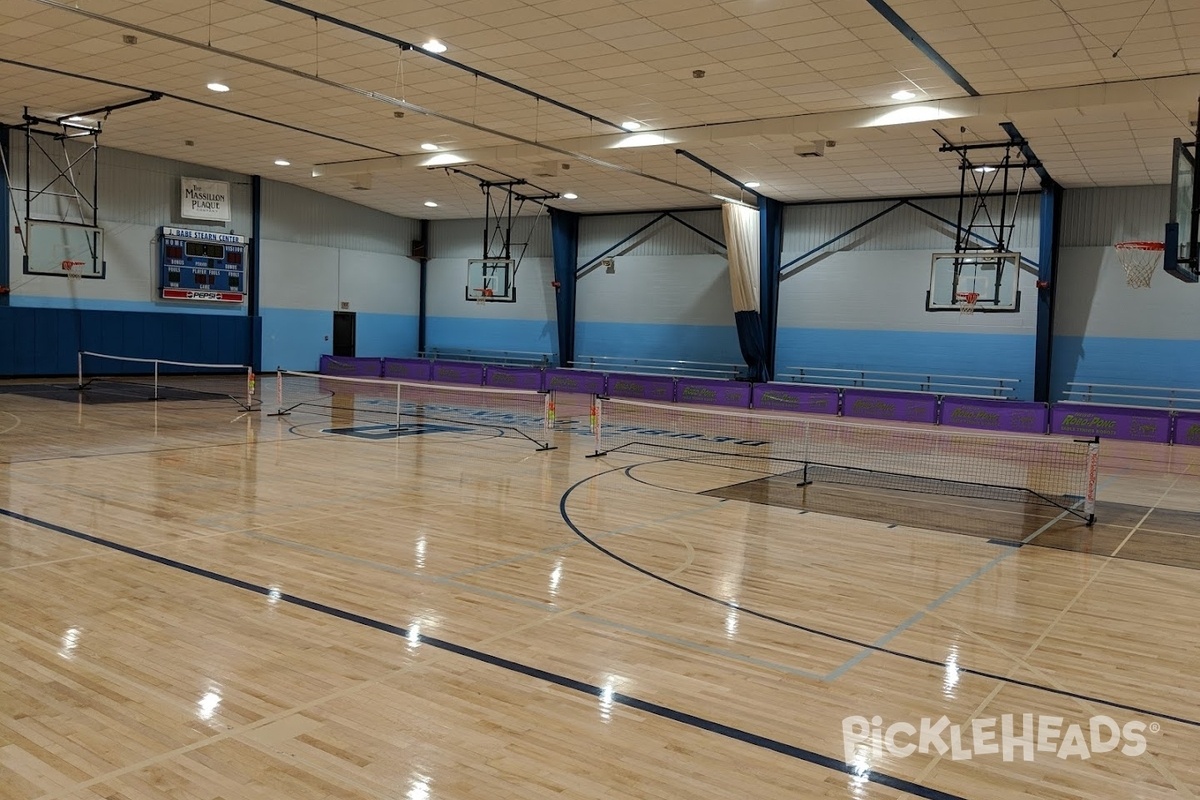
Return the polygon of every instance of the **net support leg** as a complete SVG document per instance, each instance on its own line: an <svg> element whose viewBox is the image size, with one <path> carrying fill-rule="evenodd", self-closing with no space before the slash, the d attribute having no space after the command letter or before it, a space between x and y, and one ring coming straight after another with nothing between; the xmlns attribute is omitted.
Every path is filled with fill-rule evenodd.
<svg viewBox="0 0 1200 800"><path fill-rule="evenodd" d="M159 398L159 365L157 360L154 360L154 366L153 394L152 401L158 402Z"/></svg>
<svg viewBox="0 0 1200 800"><path fill-rule="evenodd" d="M291 413L285 409L283 403L283 385L282 370L277 368L276 377L277 382L276 389L277 411L267 416L285 416Z"/></svg>
<svg viewBox="0 0 1200 800"><path fill-rule="evenodd" d="M77 389L83 389L83 352L79 351L77 354Z"/></svg>
<svg viewBox="0 0 1200 800"><path fill-rule="evenodd" d="M1087 483L1084 506L1084 511L1087 526L1092 526L1095 521L1095 511L1098 481L1098 475L1100 448L1099 437L1088 444L1087 459Z"/></svg>
<svg viewBox="0 0 1200 800"><path fill-rule="evenodd" d="M556 410L556 399L554 390L545 391L544 404L543 430L545 430L547 442L539 443L538 452L558 449L550 443L550 433L553 429L555 424Z"/></svg>
<svg viewBox="0 0 1200 800"><path fill-rule="evenodd" d="M585 457L589 458L594 458L606 455L607 451L601 451L601 444L602 404L599 395L592 395L592 399L589 416L590 427L594 437L594 453Z"/></svg>
<svg viewBox="0 0 1200 800"><path fill-rule="evenodd" d="M809 478L808 474L809 464L805 461L802 470L801 482L796 484L797 488L805 487L811 484L812 482Z"/></svg>
<svg viewBox="0 0 1200 800"><path fill-rule="evenodd" d="M401 429L401 387L399 383L396 384L396 403L395 420L392 432L399 432Z"/></svg>

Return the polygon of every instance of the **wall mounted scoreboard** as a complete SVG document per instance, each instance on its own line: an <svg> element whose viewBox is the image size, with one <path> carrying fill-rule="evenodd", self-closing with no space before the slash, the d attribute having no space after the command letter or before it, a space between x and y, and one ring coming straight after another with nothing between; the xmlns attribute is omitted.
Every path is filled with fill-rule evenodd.
<svg viewBox="0 0 1200 800"><path fill-rule="evenodd" d="M246 295L245 273L248 238L232 234L163 226L159 232L159 282L162 299L225 303L242 303Z"/></svg>

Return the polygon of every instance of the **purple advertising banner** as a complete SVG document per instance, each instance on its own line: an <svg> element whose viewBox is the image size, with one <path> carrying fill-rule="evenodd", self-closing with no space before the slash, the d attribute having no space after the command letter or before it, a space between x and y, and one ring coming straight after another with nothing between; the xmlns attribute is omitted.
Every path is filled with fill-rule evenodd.
<svg viewBox="0 0 1200 800"><path fill-rule="evenodd" d="M674 402L675 396L675 381L674 377L613 373L608 373L607 378L607 394L611 397L622 397L664 402Z"/></svg>
<svg viewBox="0 0 1200 800"><path fill-rule="evenodd" d="M541 391L543 384L543 371L539 368L528 367L524 368L496 367L489 366L485 375L486 385L493 387Z"/></svg>
<svg viewBox="0 0 1200 800"><path fill-rule="evenodd" d="M712 380L691 378L679 378L676 382L676 400L681 403L700 404L734 407L745 409L749 408L751 400L751 384L745 382Z"/></svg>
<svg viewBox="0 0 1200 800"><path fill-rule="evenodd" d="M1176 417L1174 440L1174 444L1200 446L1200 412L1179 412Z"/></svg>
<svg viewBox="0 0 1200 800"><path fill-rule="evenodd" d="M431 371L432 363L426 360L414 359L384 358L383 363L383 377L396 380L427 381L431 380Z"/></svg>
<svg viewBox="0 0 1200 800"><path fill-rule="evenodd" d="M379 378L382 374L382 364L380 358L367 358L341 357L329 355L322 355L320 359L319 372L325 375Z"/></svg>
<svg viewBox="0 0 1200 800"><path fill-rule="evenodd" d="M601 373L569 369L555 368L546 371L544 389L549 390L577 393L603 395L605 387L605 375Z"/></svg>
<svg viewBox="0 0 1200 800"><path fill-rule="evenodd" d="M873 391L846 388L843 392L843 417L853 417L927 423L935 423L937 419L938 404L936 395L906 392Z"/></svg>
<svg viewBox="0 0 1200 800"><path fill-rule="evenodd" d="M436 361L433 363L432 376L433 381L467 384L481 386L484 381L484 368L482 364L467 362Z"/></svg>
<svg viewBox="0 0 1200 800"><path fill-rule="evenodd" d="M970 398L945 396L942 401L940 425L998 431L1045 434L1048 422L1048 407L1043 403L1022 402L1011 400Z"/></svg>
<svg viewBox="0 0 1200 800"><path fill-rule="evenodd" d="M1167 443L1170 438L1170 414L1167 410L1122 408L1066 403L1060 403L1053 406L1051 412L1051 433L1079 436L1109 438L1161 443Z"/></svg>
<svg viewBox="0 0 1200 800"><path fill-rule="evenodd" d="M839 389L834 387L808 386L793 384L769 383L767 384L755 384L753 388L753 408L758 409L766 409L810 413L837 414L839 410Z"/></svg>

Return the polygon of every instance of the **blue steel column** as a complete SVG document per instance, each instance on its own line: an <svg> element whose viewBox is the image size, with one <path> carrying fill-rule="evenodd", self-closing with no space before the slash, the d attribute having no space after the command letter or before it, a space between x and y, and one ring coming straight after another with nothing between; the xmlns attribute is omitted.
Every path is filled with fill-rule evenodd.
<svg viewBox="0 0 1200 800"><path fill-rule="evenodd" d="M1061 226L1063 190L1055 181L1045 183L1041 193L1039 243L1039 262L1038 283L1046 288L1038 288L1037 305L1034 399L1039 402L1050 402L1050 393L1052 370L1054 307Z"/></svg>
<svg viewBox="0 0 1200 800"><path fill-rule="evenodd" d="M252 228L251 233L248 284L248 299L247 312L249 319L249 334L247 343L249 362L258 373L262 370L262 331L260 311L261 279L261 230L262 208L262 180L260 175L252 175L251 180L252 200Z"/></svg>
<svg viewBox="0 0 1200 800"><path fill-rule="evenodd" d="M0 246L0 307L9 306L9 290L11 286L10 239L13 226L10 217L10 189L6 170L0 170L0 231L4 232ZM10 127L0 124L0 149L3 153L4 164L11 164L10 137Z"/></svg>
<svg viewBox="0 0 1200 800"><path fill-rule="evenodd" d="M783 206L780 202L760 195L758 199L760 230L760 309L766 357L766 379L771 380L775 373L776 348L778 321L778 300L782 251Z"/></svg>
<svg viewBox="0 0 1200 800"><path fill-rule="evenodd" d="M579 225L579 214L551 207L550 214L552 233L552 244L555 280L559 283L555 291L558 341L559 365L565 367L573 365L575 342L575 322Z"/></svg>
<svg viewBox="0 0 1200 800"><path fill-rule="evenodd" d="M419 238L420 246L418 254L419 276L417 356L421 356L426 352L427 338L427 304L428 264L430 249L429 237L430 233L430 221L422 218L419 223Z"/></svg>

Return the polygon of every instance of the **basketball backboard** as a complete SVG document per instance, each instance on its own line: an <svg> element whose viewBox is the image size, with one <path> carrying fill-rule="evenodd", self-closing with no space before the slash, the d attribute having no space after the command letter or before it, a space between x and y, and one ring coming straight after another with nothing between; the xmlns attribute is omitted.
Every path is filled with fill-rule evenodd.
<svg viewBox="0 0 1200 800"><path fill-rule="evenodd" d="M508 259L489 258L491 259L469 259L467 265L467 280L465 295L466 301L516 303L514 260Z"/></svg>
<svg viewBox="0 0 1200 800"><path fill-rule="evenodd" d="M1164 271L1186 282L1196 283L1200 279L1200 262L1198 258L1197 235L1200 224L1200 188L1196 181L1196 167L1197 143L1174 139L1170 202L1170 215L1164 238Z"/></svg>
<svg viewBox="0 0 1200 800"><path fill-rule="evenodd" d="M974 312L1015 312L1019 310L1018 284L1020 268L1020 254L1015 252L971 251L955 253L934 253L931 262L930 286L926 298L926 311L961 311L961 295L976 294Z"/></svg>
<svg viewBox="0 0 1200 800"><path fill-rule="evenodd" d="M73 223L42 220L29 220L27 224L28 238L28 249L24 270L26 274L61 276L66 277L72 272L81 278L102 279L105 273L103 228Z"/></svg>

